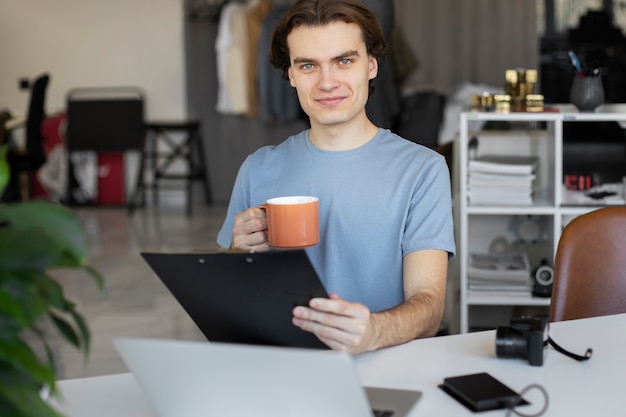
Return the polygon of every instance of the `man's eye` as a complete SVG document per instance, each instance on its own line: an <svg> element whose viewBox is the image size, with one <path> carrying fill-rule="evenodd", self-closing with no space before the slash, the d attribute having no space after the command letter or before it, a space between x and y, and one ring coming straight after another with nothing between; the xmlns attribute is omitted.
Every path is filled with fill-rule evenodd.
<svg viewBox="0 0 626 417"><path fill-rule="evenodd" d="M340 64L345 65L347 65L351 63L351 59L347 58L345 58L340 60Z"/></svg>
<svg viewBox="0 0 626 417"><path fill-rule="evenodd" d="M305 64L300 67L304 70L311 70L313 67L313 65L311 64Z"/></svg>

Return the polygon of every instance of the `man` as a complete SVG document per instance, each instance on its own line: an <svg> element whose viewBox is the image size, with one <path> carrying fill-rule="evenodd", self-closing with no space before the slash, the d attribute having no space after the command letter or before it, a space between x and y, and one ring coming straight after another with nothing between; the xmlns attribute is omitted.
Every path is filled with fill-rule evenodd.
<svg viewBox="0 0 626 417"><path fill-rule="evenodd" d="M374 14L357 0L298 0L278 23L273 33L270 58L273 65L282 69L310 120L310 129L289 138L279 145L261 148L246 159L239 171L224 224L218 235L218 242L222 247L255 251L268 250L265 213L256 207L272 197L291 195L311 195L319 197L321 242L305 250L330 295L328 299L313 298L308 305L293 308L293 324L312 333L331 348L356 354L402 343L436 334L443 313L448 259L454 254L449 173L443 157L431 150L403 139L371 123L365 112L371 81L377 76L379 58L384 51L385 45L380 25Z"/></svg>

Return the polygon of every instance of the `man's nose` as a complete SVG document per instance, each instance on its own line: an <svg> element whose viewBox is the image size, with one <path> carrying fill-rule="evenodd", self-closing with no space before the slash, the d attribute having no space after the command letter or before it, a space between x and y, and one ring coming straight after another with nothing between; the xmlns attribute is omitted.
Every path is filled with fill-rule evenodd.
<svg viewBox="0 0 626 417"><path fill-rule="evenodd" d="M326 67L321 69L319 79L318 85L320 89L325 90L329 90L335 88L338 84L338 80L336 72L332 67Z"/></svg>

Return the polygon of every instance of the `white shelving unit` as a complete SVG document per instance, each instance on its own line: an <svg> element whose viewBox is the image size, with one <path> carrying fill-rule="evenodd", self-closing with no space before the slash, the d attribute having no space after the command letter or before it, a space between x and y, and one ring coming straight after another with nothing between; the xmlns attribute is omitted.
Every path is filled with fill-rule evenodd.
<svg viewBox="0 0 626 417"><path fill-rule="evenodd" d="M626 126L626 107L622 105L603 105L595 113L578 113L572 105L558 106L559 112L519 113L465 112L461 114L459 143L457 147L459 156L457 167L459 171L458 215L457 224L459 228L458 239L460 302L460 332L469 332L472 309L481 306L549 306L549 298L526 296L503 296L471 293L468 289L468 274L469 254L475 252L488 252L488 239L493 237L493 230L505 228L506 221L513 216L545 216L547 240L545 259L553 260L562 228L572 218L605 205L605 203L578 203L567 201L568 194L563 189L563 123L583 121L616 121ZM486 206L470 205L468 198L468 143L473 136L479 139L477 156L490 153L539 156L539 162L534 189L534 201L532 206ZM528 126L528 129L522 129L495 131L482 129L482 124L489 122L511 122ZM546 129L532 128L533 123L537 126L546 124Z"/></svg>

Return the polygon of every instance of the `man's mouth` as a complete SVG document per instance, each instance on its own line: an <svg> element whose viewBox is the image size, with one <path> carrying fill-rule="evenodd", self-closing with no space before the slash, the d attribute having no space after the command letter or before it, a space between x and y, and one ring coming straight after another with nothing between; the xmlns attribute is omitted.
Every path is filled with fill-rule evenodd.
<svg viewBox="0 0 626 417"><path fill-rule="evenodd" d="M324 98L316 99L316 101L322 105L327 106L332 106L336 105L342 101L343 101L344 97L326 97L328 98Z"/></svg>

